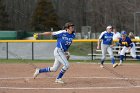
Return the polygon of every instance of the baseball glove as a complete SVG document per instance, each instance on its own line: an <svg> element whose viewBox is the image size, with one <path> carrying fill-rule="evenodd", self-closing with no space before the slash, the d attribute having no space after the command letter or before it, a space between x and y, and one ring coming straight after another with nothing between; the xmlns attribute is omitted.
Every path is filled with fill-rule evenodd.
<svg viewBox="0 0 140 93"><path fill-rule="evenodd" d="M66 53L65 51L65 55L66 57L68 61L70 57L70 53L67 51Z"/></svg>

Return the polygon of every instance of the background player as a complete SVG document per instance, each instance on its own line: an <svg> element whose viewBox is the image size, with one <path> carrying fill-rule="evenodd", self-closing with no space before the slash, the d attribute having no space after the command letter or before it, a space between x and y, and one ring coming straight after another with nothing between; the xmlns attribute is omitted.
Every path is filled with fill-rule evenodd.
<svg viewBox="0 0 140 93"><path fill-rule="evenodd" d="M100 36L99 37L97 48L98 50L100 47L100 42L102 39L101 48L102 54L101 63L100 67L105 67L103 65L106 58L106 52L108 52L110 56L112 64L113 64L113 68L115 68L115 67L119 65L117 64L115 64L115 59L113 53L112 46L113 48L113 32L112 34L113 27L111 26L107 26L106 31L102 32Z"/></svg>
<svg viewBox="0 0 140 93"><path fill-rule="evenodd" d="M56 70L60 67L61 63L63 66L58 76L55 81L57 83L65 83L62 80L62 78L64 74L69 67L69 63L65 54L68 50L70 46L72 43L72 41L75 37L74 25L70 22L69 22L65 24L65 30L61 30L56 32L46 32L37 34L37 36L44 35L53 35L57 37L57 43L56 47L54 51L55 61L52 67L48 67L39 69L39 68L36 69L34 74L33 77L36 78L39 74L40 73L49 72L53 72L58 71Z"/></svg>
<svg viewBox="0 0 140 93"><path fill-rule="evenodd" d="M131 32L129 32L128 37L131 39L135 39L135 35Z"/></svg>
<svg viewBox="0 0 140 93"><path fill-rule="evenodd" d="M124 55L126 52L130 52L130 54L132 57L140 60L140 56L138 56L136 55L135 42L134 44L131 40L131 38L127 37L127 35L126 31L122 31L121 33L121 37L119 41L119 44L120 48L119 46L120 57L120 61L119 65L121 65L123 61L124 57ZM122 46L122 50L121 48Z"/></svg>
<svg viewBox="0 0 140 93"><path fill-rule="evenodd" d="M117 32L116 28L113 27L113 40L118 40L122 37L121 36L120 32ZM116 42L116 46L118 46L118 42Z"/></svg>

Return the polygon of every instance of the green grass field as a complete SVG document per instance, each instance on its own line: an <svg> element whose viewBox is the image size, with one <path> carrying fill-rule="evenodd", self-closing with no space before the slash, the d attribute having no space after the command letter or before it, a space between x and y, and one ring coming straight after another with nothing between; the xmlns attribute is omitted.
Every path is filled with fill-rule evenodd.
<svg viewBox="0 0 140 93"><path fill-rule="evenodd" d="M71 54L81 56L87 56L89 52L90 54L91 52L91 43L87 42L82 42L84 43L73 43L70 48L69 50ZM93 50L96 50L95 45L94 43Z"/></svg>

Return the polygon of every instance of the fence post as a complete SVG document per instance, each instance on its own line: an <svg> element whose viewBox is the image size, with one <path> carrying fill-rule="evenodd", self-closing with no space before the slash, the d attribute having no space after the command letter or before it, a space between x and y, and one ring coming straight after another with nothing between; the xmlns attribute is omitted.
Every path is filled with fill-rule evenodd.
<svg viewBox="0 0 140 93"><path fill-rule="evenodd" d="M91 40L91 60L93 60L93 42Z"/></svg>
<svg viewBox="0 0 140 93"><path fill-rule="evenodd" d="M34 42L32 42L32 60L34 60Z"/></svg>
<svg viewBox="0 0 140 93"><path fill-rule="evenodd" d="M9 56L8 58L8 42L6 42L6 58L8 61Z"/></svg>

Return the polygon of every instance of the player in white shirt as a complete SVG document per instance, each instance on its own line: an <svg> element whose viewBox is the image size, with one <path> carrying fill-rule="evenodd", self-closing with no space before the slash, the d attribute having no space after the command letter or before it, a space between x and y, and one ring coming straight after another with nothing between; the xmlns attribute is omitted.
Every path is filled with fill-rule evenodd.
<svg viewBox="0 0 140 93"><path fill-rule="evenodd" d="M113 40L119 40L121 38L121 34L118 32L117 31L114 27L113 29Z"/></svg>
<svg viewBox="0 0 140 93"><path fill-rule="evenodd" d="M113 40L118 40L122 37L121 36L120 32L117 32L116 28L113 28ZM118 46L118 42L114 43Z"/></svg>

